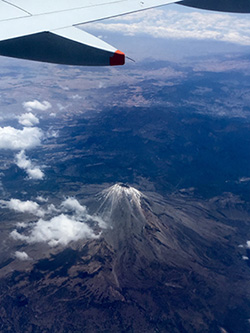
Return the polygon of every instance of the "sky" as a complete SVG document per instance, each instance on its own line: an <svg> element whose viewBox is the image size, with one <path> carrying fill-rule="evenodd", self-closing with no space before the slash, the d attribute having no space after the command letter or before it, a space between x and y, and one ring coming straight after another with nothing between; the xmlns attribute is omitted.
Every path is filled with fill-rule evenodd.
<svg viewBox="0 0 250 333"><path fill-rule="evenodd" d="M223 52L235 52L243 50L250 51L250 16L247 14L239 14L221 13L195 9L177 5L170 5L162 7L106 20L80 26L84 29L92 33L109 43L114 43L116 47L137 60L149 57L160 58L168 57L172 60L194 55Z"/></svg>

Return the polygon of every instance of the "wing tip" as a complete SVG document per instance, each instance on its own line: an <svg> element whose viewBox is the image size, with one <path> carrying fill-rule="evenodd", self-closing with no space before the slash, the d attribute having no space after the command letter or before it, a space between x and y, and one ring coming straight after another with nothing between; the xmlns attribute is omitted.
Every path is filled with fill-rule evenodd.
<svg viewBox="0 0 250 333"><path fill-rule="evenodd" d="M110 66L115 66L124 65L125 63L125 54L119 50L118 50L112 55L114 56L110 57Z"/></svg>

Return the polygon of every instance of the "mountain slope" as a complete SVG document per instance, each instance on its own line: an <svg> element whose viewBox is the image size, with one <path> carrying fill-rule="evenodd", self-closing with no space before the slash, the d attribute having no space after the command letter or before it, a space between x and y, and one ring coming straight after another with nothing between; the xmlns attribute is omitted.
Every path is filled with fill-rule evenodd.
<svg viewBox="0 0 250 333"><path fill-rule="evenodd" d="M99 239L80 242L48 258L36 262L30 270L14 272L0 282L0 331L31 332L220 332L220 327L224 327L228 332L236 332L233 327L230 331L227 326L232 327L237 321L237 332L248 332L247 314L250 310L249 295L249 274L235 253L235 248L230 241L235 229L230 223L224 209L218 210L218 203L195 201L188 202L187 198L179 197L166 200L154 193L144 194L125 184L116 184L88 200L88 210L104 219L107 225ZM241 310L240 314L234 310L235 305Z"/></svg>

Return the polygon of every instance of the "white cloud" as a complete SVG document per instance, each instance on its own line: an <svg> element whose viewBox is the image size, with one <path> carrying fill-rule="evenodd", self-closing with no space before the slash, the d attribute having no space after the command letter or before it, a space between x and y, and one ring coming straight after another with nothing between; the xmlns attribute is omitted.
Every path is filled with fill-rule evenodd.
<svg viewBox="0 0 250 333"><path fill-rule="evenodd" d="M56 138L59 136L59 132L58 130L54 130L52 126L47 130L46 134L48 138L53 138L51 137Z"/></svg>
<svg viewBox="0 0 250 333"><path fill-rule="evenodd" d="M60 103L58 103L57 106L59 110L60 111L61 111L65 110L69 108L69 105L63 105Z"/></svg>
<svg viewBox="0 0 250 333"><path fill-rule="evenodd" d="M43 179L44 178L44 174L40 169L39 167L36 167L32 168L26 169L26 171L30 179L39 180Z"/></svg>
<svg viewBox="0 0 250 333"><path fill-rule="evenodd" d="M79 219L87 220L91 220L96 221L100 228L106 228L106 223L99 217L95 215L89 215L87 212L87 208L84 206L80 205L80 204L75 198L69 197L62 202L61 207L64 211L73 212L74 215Z"/></svg>
<svg viewBox="0 0 250 333"><path fill-rule="evenodd" d="M36 202L32 201L22 201L18 199L13 199L13 198L9 201L0 200L0 205L3 207L8 208L17 212L26 213L30 213L36 216L40 217L44 216L44 212ZM24 226L23 224L19 224L19 226Z"/></svg>
<svg viewBox="0 0 250 333"><path fill-rule="evenodd" d="M71 211L76 213L76 214L81 216L82 215L86 215L86 213L87 211L85 206L80 205L80 203L74 198L70 197L68 198L62 202L61 207L67 211Z"/></svg>
<svg viewBox="0 0 250 333"><path fill-rule="evenodd" d="M25 222L18 222L17 225L18 228L25 228L29 225Z"/></svg>
<svg viewBox="0 0 250 333"><path fill-rule="evenodd" d="M142 34L151 36L155 38L178 39L185 39L189 38L201 40L212 40L230 42L245 45L250 45L250 22L248 17L223 13L199 12L195 11L181 12L173 10L165 10L155 9L153 10L147 11L117 18L103 22L95 23L92 29L94 30L101 31L119 32L121 34L133 36L137 34Z"/></svg>
<svg viewBox="0 0 250 333"><path fill-rule="evenodd" d="M28 234L29 235L24 235L15 230L10 234L14 239L26 241L28 243L33 243L42 242L47 243L52 247L60 244L64 246L68 244L72 241L76 241L85 238L97 238L98 236L93 231L86 223L77 221L77 220L64 214L54 217L52 219L45 221L47 220L40 219L33 227Z"/></svg>
<svg viewBox="0 0 250 333"><path fill-rule="evenodd" d="M18 240L27 241L27 243L29 238L27 236L20 234L16 229L14 230L10 233L10 235L14 240Z"/></svg>
<svg viewBox="0 0 250 333"><path fill-rule="evenodd" d="M249 257L245 256L242 256L242 259L246 261L247 260L249 260Z"/></svg>
<svg viewBox="0 0 250 333"><path fill-rule="evenodd" d="M246 246L249 250L250 248L250 241L247 241Z"/></svg>
<svg viewBox="0 0 250 333"><path fill-rule="evenodd" d="M30 179L43 179L44 175L39 166L34 165L30 160L28 160L25 154L25 150L31 149L41 145L41 141L44 136L43 131L37 127L31 127L34 125L39 123L39 119L31 113L26 113L18 117L19 123L25 126L22 130L14 128L10 126L4 127L0 127L0 149L21 150L21 152L17 154L15 158L15 162L18 166L26 171Z"/></svg>
<svg viewBox="0 0 250 333"><path fill-rule="evenodd" d="M23 150L17 154L16 155L16 159L15 161L18 167L26 171L30 179L39 180L43 179L44 178L44 174L41 170L40 167L34 165L26 156L24 150Z"/></svg>
<svg viewBox="0 0 250 333"><path fill-rule="evenodd" d="M28 260L30 260L31 259L26 252L24 252L16 251L15 254L16 258L23 261Z"/></svg>
<svg viewBox="0 0 250 333"><path fill-rule="evenodd" d="M43 135L42 131L38 128L36 127L28 128L26 127L21 130L19 130L9 126L5 127L0 127L0 149L8 149L15 150L26 149L30 149L40 145Z"/></svg>
<svg viewBox="0 0 250 333"><path fill-rule="evenodd" d="M28 101L23 103L23 106L25 110L31 112L29 111L36 110L45 111L51 108L52 107L50 103L47 101L39 102L38 100L34 100L32 101Z"/></svg>
<svg viewBox="0 0 250 333"><path fill-rule="evenodd" d="M239 180L240 183L249 182L250 181L250 177L241 177Z"/></svg>
<svg viewBox="0 0 250 333"><path fill-rule="evenodd" d="M48 198L44 198L43 196L37 196L36 199L41 202L48 202Z"/></svg>
<svg viewBox="0 0 250 333"><path fill-rule="evenodd" d="M61 210L56 208L54 204L49 204L47 207L46 213L50 215L52 215L56 214L61 213Z"/></svg>
<svg viewBox="0 0 250 333"><path fill-rule="evenodd" d="M31 127L35 125L39 124L39 120L35 115L30 112L28 113L22 114L22 115L18 117L18 120L20 124L24 126Z"/></svg>
<svg viewBox="0 0 250 333"><path fill-rule="evenodd" d="M74 100L78 100L83 98L79 95L77 94L75 96L74 94L71 98Z"/></svg>
<svg viewBox="0 0 250 333"><path fill-rule="evenodd" d="M100 217L89 215L85 206L83 206L74 198L68 198L63 201L59 208L56 208L53 204L49 204L46 209L42 209L37 203L30 201L22 202L16 199L12 199L8 202L4 202L5 206L6 206L17 211L29 212L41 217L37 222L25 223L17 223L16 229L11 232L11 237L16 240L20 240L29 243L34 243L41 242L46 243L50 246L55 246L60 245L67 246L70 242L88 238L98 238L100 234L100 231L98 235L88 224L90 222L96 226L99 230L106 227L105 222ZM43 218L46 214L50 216L48 219Z"/></svg>

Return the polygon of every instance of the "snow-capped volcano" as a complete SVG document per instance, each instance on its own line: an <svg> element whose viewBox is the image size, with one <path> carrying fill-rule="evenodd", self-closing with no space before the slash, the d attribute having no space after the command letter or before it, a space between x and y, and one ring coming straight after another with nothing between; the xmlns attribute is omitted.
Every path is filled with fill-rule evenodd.
<svg viewBox="0 0 250 333"><path fill-rule="evenodd" d="M136 189L126 184L118 183L102 191L98 196L100 204L98 211L104 218L108 219L112 219L112 215L118 210L128 213L133 214L142 214L141 207L141 199L144 197L142 193Z"/></svg>
<svg viewBox="0 0 250 333"><path fill-rule="evenodd" d="M32 268L11 274L1 284L0 300L3 314L0 323L0 331L7 332L11 321L12 331L21 332L31 331L30 323L34 323L38 333L50 322L52 332L59 332L58 328L63 326L64 331L109 332L220 332L229 305L228 298L241 300L242 309L246 309L245 295L249 287L249 272L241 268L241 259L238 259L231 244L232 228L225 223L231 220L229 216L217 214L218 207L203 201L191 201L187 198L177 197L164 198L155 193L143 193L136 189L125 184L116 184L89 198L87 208L93 216L98 216L104 220L107 226L103 228L99 238L82 240L61 252L53 254L48 258L30 264ZM238 288L231 277L241 276L242 287ZM72 308L75 312L74 325L67 326L72 317ZM24 325L16 329L21 321Z"/></svg>
<svg viewBox="0 0 250 333"><path fill-rule="evenodd" d="M100 193L97 196L98 207L96 212L97 216L101 216L108 226L107 230L103 232L104 237L107 241L110 244L115 248L127 246L133 240L135 235L140 236L145 228L146 222L142 206L145 205L146 196L136 189L125 184L119 183L104 190Z"/></svg>
<svg viewBox="0 0 250 333"><path fill-rule="evenodd" d="M122 199L125 197L132 203L134 203L138 205L140 205L140 199L143 195L141 192L134 188L126 184L122 183L118 183L102 191L103 195L108 199L117 201Z"/></svg>

